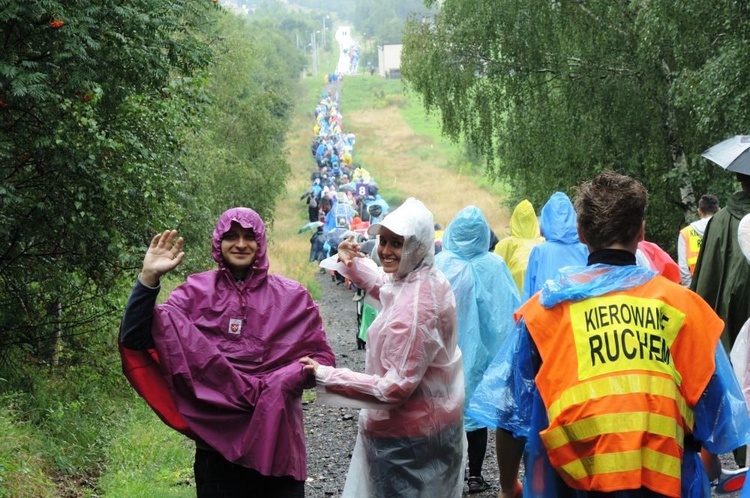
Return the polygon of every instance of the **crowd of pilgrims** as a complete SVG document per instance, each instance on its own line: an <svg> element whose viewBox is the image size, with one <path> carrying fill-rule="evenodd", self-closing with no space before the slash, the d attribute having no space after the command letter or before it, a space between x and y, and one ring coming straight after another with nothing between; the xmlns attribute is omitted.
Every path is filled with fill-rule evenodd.
<svg viewBox="0 0 750 498"><path fill-rule="evenodd" d="M381 196L376 182L368 170L354 159L355 134L345 132L337 96L331 91L324 91L314 111L315 120L311 150L316 166L311 175L311 184L301 197L308 207L308 228L312 230L310 260L318 262L335 253L339 243L353 233L361 242L367 239L366 228L382 219L389 210L389 205Z"/></svg>
<svg viewBox="0 0 750 498"><path fill-rule="evenodd" d="M483 275L479 279L505 279L501 274L507 275L507 287L497 293L506 295L505 303L497 303L498 314L508 315L507 333L513 326L513 310L539 292L547 281L555 278L561 267L585 267L589 261L589 250L579 239L575 209L569 197L561 192L553 192L538 214L530 201L524 199L514 207L509 223L498 237L487 222L481 210L473 206L465 207L451 223L452 232L443 230L441 224L435 223L434 251L437 256L442 250L444 235L452 238L450 256L436 257L435 265L449 277L454 261L463 258L467 261L475 256L461 256L461 237L471 238L471 230L481 225L489 230L489 237L481 249L500 256L503 268ZM345 131L337 96L324 90L314 112L315 120L311 150L316 166L311 175L311 185L301 198L308 206L309 222L306 227L312 230L310 262L320 262L335 254L342 241L353 237L367 256L379 264L374 237L368 237L367 229L385 217L391 207L382 197L371 173L355 160L354 149L357 137ZM700 243L690 238L702 238L703 233L695 228L696 223L703 230L711 216L719 210L718 202L712 195L702 196L699 212L701 219L682 230L678 237L678 262L656 243L646 240L638 242L635 256L636 266L656 272L672 282L688 287L695 268ZM482 467L487 445L487 428L477 424L465 423L468 446L468 493L482 492L491 486L482 478ZM357 323L356 340L359 348L365 348L368 328L378 313L363 300L364 293L338 273L329 269L333 281L347 284L354 292L354 299L357 303ZM733 472L721 468L714 455L704 453L704 462L715 485L719 474L728 482L735 476L740 477L733 485L735 490L743 484L745 469ZM466 373L467 402L480 380L483 369L479 368L478 378ZM477 363L472 358L473 347L462 342L459 329L459 342L466 364ZM462 316L460 291L452 281L459 306L458 315ZM744 455L736 454L736 459L742 466ZM603 352L594 358L606 362ZM669 351L662 348L661 355L668 355ZM474 413L476 419L482 413Z"/></svg>
<svg viewBox="0 0 750 498"><path fill-rule="evenodd" d="M308 207L308 223L303 229L311 231L309 261L318 263L335 254L340 243L352 234L367 250L367 254L377 261L374 240L366 234L369 226L378 222L389 212L390 206L380 194L378 186L373 176L355 157L356 135L345 131L338 94L329 83L343 80L343 75L336 73L324 77L325 88L313 112L314 119L313 134L310 150L315 166L310 178L311 184L300 198ZM539 217L531 201L524 199L515 206L508 224L500 232L500 238L491 227L488 251L503 257L523 302L540 289L545 280L553 276L558 267L569 265L586 265L588 251L585 245L580 243L575 224L575 213L571 200L563 192L554 192L544 206ZM673 258L656 243L644 240L639 243L636 255L638 265L654 270L673 281L680 283L680 268ZM364 348L367 327L376 314L366 303L359 303L357 310L357 346ZM443 225L435 223L435 254L442 249ZM341 285L345 280L340 274L331 271L331 280ZM553 259L547 256L545 247L554 247L559 254ZM349 285L355 292L354 301L359 301L363 296L356 287ZM547 245L540 247L532 258L532 249L546 241Z"/></svg>

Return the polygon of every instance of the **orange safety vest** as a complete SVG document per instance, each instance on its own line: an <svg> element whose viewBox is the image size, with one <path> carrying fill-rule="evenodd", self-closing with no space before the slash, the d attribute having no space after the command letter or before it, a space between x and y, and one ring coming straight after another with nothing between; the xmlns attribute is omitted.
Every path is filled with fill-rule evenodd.
<svg viewBox="0 0 750 498"><path fill-rule="evenodd" d="M549 309L542 307L538 293L518 310L517 317L522 316L543 361L535 381L548 415L549 426L539 433L552 465L570 487L582 490L608 492L645 487L666 496L679 497L681 489L681 469L684 435L693 431L693 410L714 371L714 352L723 328L723 322L699 296L661 276L657 276L645 284L625 291L617 291L576 302L565 301Z"/></svg>
<svg viewBox="0 0 750 498"><path fill-rule="evenodd" d="M685 251L686 259L691 275L695 273L694 272L700 250L702 240L702 236L698 233L692 225L689 225L680 230L680 234L683 238L685 243Z"/></svg>

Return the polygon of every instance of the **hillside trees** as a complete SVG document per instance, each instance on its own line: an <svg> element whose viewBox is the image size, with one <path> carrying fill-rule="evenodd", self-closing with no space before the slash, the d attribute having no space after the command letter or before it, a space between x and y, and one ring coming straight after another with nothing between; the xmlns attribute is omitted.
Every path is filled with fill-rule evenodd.
<svg viewBox="0 0 750 498"><path fill-rule="evenodd" d="M738 48L747 45L750 8L741 2L689 0L677 3L665 0L622 2L598 0L447 0L440 3L440 12L431 20L412 18L405 29L402 76L423 97L426 108L440 111L444 132L455 138L464 137L486 158L490 176L509 179L520 197L527 197L540 207L554 190L572 191L570 187L608 167L640 178L652 194L646 236L671 248L677 232L693 208L696 196L706 192L725 194L734 189L731 176L699 159L699 153L717 141L748 130L747 54Z"/></svg>
<svg viewBox="0 0 750 498"><path fill-rule="evenodd" d="M420 17L426 14L429 10L422 5L420 0L357 0L355 3L354 16L353 20L359 32L367 33L369 38L373 38L378 44L387 43L401 43L402 30L408 16L413 15Z"/></svg>
<svg viewBox="0 0 750 498"><path fill-rule="evenodd" d="M234 15L223 15L206 35L210 39L222 39L215 47L216 58L207 75L205 89L211 100L198 127L185 145L186 159L191 175L190 185L192 196L199 201L181 222L188 245L192 250L183 271L198 270L213 266L208 243L218 215L230 206L248 206L258 211L267 223L272 224L276 197L283 191L290 170L283 144L294 99L292 95L299 75L306 63L304 54L296 49L292 33L282 33L277 26L266 20L251 21Z"/></svg>
<svg viewBox="0 0 750 498"><path fill-rule="evenodd" d="M29 357L49 361L55 356L53 336L73 337L76 332L97 322L108 310L106 292L122 269L133 264L122 257L155 218L168 218L175 208L169 201L186 174L175 159L192 113L190 94L197 90L188 77L206 67L210 53L206 44L196 37L194 26L205 18L208 7L198 1L170 2L143 0L123 4L114 2L50 1L29 3L3 2L0 17L3 46L0 57L0 159L3 173L0 182L0 349L6 362L15 346L22 347Z"/></svg>
<svg viewBox="0 0 750 498"><path fill-rule="evenodd" d="M176 226L195 239L187 268L204 266L209 252L206 242L218 214L231 204L251 205L271 220L273 197L283 186L287 169L281 145L290 89L302 66L293 44L281 37L272 25L254 29L223 13L216 3L202 0L65 1L46 0L42 2L0 2L0 168L0 371L6 376L24 366L90 360L96 337L112 339L123 303L118 282L130 287L145 246L154 231Z"/></svg>

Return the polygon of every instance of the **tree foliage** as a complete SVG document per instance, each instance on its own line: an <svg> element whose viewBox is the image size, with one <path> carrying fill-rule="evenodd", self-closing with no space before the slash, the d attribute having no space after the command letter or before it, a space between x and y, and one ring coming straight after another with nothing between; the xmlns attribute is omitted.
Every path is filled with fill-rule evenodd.
<svg viewBox="0 0 750 498"><path fill-rule="evenodd" d="M217 60L210 70L206 89L212 100L199 128L187 145L189 162L193 180L191 187L194 197L200 200L199 205L188 213L188 218L182 221L192 254L185 271L201 269L212 263L208 244L215 221L220 213L232 206L247 206L256 210L268 224L272 223L276 198L283 190L290 171L283 146L298 77L306 63L303 53L295 49L292 33L282 33L276 26L265 20L250 21L233 15L223 15L214 28L211 37L221 36L222 41L217 47Z"/></svg>
<svg viewBox="0 0 750 498"><path fill-rule="evenodd" d="M197 1L168 2L142 0L125 4L114 2L48 1L28 3L3 2L0 17L3 48L0 60L0 157L3 173L0 182L0 331L0 351L12 345L25 345L32 357L50 358L53 332L74 337L76 329L99 318L107 308L99 306L121 269L133 263L122 257L153 217L167 217L175 210L169 201L176 186L183 182L184 172L176 159L184 133L191 120L191 95L195 90L188 77L208 65L210 51L194 34L194 26L205 18L208 7Z"/></svg>
<svg viewBox="0 0 750 498"><path fill-rule="evenodd" d="M412 17L405 28L402 76L422 96L427 109L440 111L444 132L455 139L465 137L486 159L490 176L511 180L519 198L526 197L540 207L555 189L571 193L572 187L607 167L640 178L651 192L647 237L671 248L696 196L709 191L724 197L732 188L731 176L699 158L699 153L717 141L748 130L747 51L749 6L735 1L706 2L691 0L676 3L667 0L619 2L599 0L444 0L437 15L429 21Z"/></svg>
<svg viewBox="0 0 750 498"><path fill-rule="evenodd" d="M62 360L74 362L90 357L97 337L112 338L123 304L117 284L130 285L153 231L174 227L189 231L198 241L194 252L202 252L218 213L234 204L251 205L271 220L274 197L283 187L288 169L281 146L290 93L301 68L300 56L274 26L249 26L226 13L216 3L204 0L64 1L47 0L29 3L0 1L0 168L0 371L7 372L17 366Z"/></svg>
<svg viewBox="0 0 750 498"><path fill-rule="evenodd" d="M367 34L368 38L372 38L378 43L400 43L402 38L402 31L407 18L411 15L421 18L431 11L421 4L421 0L356 0L353 20L359 32Z"/></svg>

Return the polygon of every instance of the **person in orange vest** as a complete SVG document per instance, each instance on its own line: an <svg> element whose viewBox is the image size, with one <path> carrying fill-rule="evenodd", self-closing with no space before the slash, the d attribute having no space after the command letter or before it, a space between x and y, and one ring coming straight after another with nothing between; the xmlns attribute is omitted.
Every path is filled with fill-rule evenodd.
<svg viewBox="0 0 750 498"><path fill-rule="evenodd" d="M723 347L717 347L724 323L699 296L651 270L636 265L637 244L644 238L647 191L638 180L607 170L579 187L575 203L579 237L589 248L588 266L566 267L516 311L517 330L503 344L468 404L467 415L496 429L500 470L501 497L710 497L710 482L699 455L701 445L714 454L723 454L750 441L750 420L744 398ZM518 480L520 461L525 454L524 485Z"/></svg>
<svg viewBox="0 0 750 498"><path fill-rule="evenodd" d="M720 208L718 198L710 194L705 194L699 199L698 208L698 214L700 219L691 223L680 230L677 243L678 263L680 270L681 284L686 287L690 287L695 267L697 262L703 236L705 230L708 223L711 218Z"/></svg>

